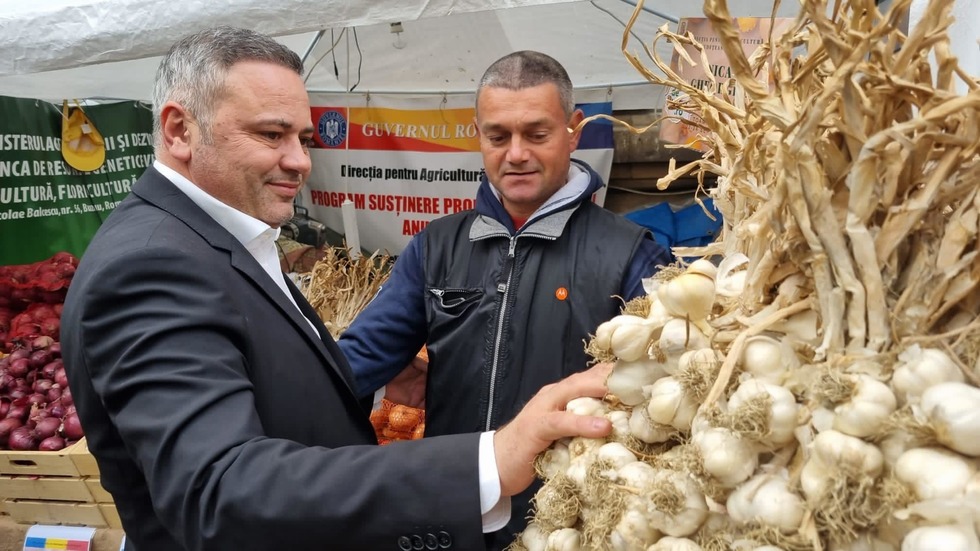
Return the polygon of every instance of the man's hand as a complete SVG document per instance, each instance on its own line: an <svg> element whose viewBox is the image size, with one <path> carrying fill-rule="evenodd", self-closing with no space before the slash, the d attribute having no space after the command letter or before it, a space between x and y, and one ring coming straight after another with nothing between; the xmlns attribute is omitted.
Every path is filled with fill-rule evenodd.
<svg viewBox="0 0 980 551"><path fill-rule="evenodd" d="M543 387L525 406L512 421L494 433L494 450L500 479L502 496L512 496L527 488L534 479L533 462L537 454L548 448L554 440L565 437L580 436L595 438L606 437L611 431L611 422L606 418L576 415L565 411L565 406L570 400L580 397L603 397L607 390L605 382L612 369L612 363L604 363L595 366L587 371L575 374L559 382Z"/></svg>
<svg viewBox="0 0 980 551"><path fill-rule="evenodd" d="M428 361L416 356L409 365L386 385L384 397L393 402L424 410L427 371Z"/></svg>

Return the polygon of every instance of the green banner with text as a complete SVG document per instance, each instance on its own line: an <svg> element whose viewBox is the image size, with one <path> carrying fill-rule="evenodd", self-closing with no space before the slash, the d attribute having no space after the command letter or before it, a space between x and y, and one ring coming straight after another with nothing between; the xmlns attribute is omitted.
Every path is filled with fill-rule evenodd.
<svg viewBox="0 0 980 551"><path fill-rule="evenodd" d="M152 114L146 105L130 101L98 105L84 106L84 112L105 140L106 158L101 167L91 172L78 172L64 161L61 151L62 119L61 107L44 101L0 96L0 265L26 264L45 259L60 251L65 251L81 256L95 232L114 207L125 197L136 180L153 161L152 134Z"/></svg>

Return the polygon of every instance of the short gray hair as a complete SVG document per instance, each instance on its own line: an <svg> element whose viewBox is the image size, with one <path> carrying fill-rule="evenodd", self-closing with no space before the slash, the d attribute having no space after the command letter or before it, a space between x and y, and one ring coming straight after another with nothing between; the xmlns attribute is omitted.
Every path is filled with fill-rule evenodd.
<svg viewBox="0 0 980 551"><path fill-rule="evenodd" d="M184 37L174 44L166 54L156 73L153 97L153 124L155 147L162 146L162 131L160 117L162 106L168 101L178 102L192 114L200 126L205 142L211 141L211 121L214 107L223 94L227 71L237 63L247 61L262 61L282 66L302 75L304 71L303 63L295 52L270 37L250 30L219 25Z"/></svg>
<svg viewBox="0 0 980 551"><path fill-rule="evenodd" d="M495 61L486 71L480 81L477 91L477 109L480 91L486 87L504 88L510 90L521 90L549 83L553 84L557 87L562 108L567 118L570 118L574 110L572 83L567 72L559 62L550 56L536 51L524 50L509 54Z"/></svg>

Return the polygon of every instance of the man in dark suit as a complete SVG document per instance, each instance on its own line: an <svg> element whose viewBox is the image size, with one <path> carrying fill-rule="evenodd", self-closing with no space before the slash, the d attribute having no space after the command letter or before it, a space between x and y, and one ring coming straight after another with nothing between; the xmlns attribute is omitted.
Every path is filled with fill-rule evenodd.
<svg viewBox="0 0 980 551"><path fill-rule="evenodd" d="M75 403L106 489L112 493L127 536L127 551L339 549L483 549L482 533L507 522L509 498L532 482L532 459L556 438L574 435L603 436L611 430L608 421L564 413L564 403L577 396L602 396L607 368L597 368L541 390L509 424L495 432L449 436L378 447L366 413L354 396L351 369L313 310L280 270L274 242L311 167L307 148L313 133L299 57L273 40L246 30L218 27L186 37L173 46L159 68L154 92L155 162L106 221L83 256L64 306L62 340L63 354Z"/></svg>

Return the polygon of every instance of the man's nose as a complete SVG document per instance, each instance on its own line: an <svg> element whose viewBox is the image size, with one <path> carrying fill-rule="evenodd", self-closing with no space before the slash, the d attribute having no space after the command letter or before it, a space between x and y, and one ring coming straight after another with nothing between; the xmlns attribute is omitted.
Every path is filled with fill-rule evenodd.
<svg viewBox="0 0 980 551"><path fill-rule="evenodd" d="M301 174L305 178L311 171L312 165L308 150L301 139L297 139L288 142L284 147L283 156L280 163L283 169Z"/></svg>
<svg viewBox="0 0 980 551"><path fill-rule="evenodd" d="M522 163L528 160L529 154L526 142L519 136L513 136L510 141L507 153L507 161L516 164Z"/></svg>

